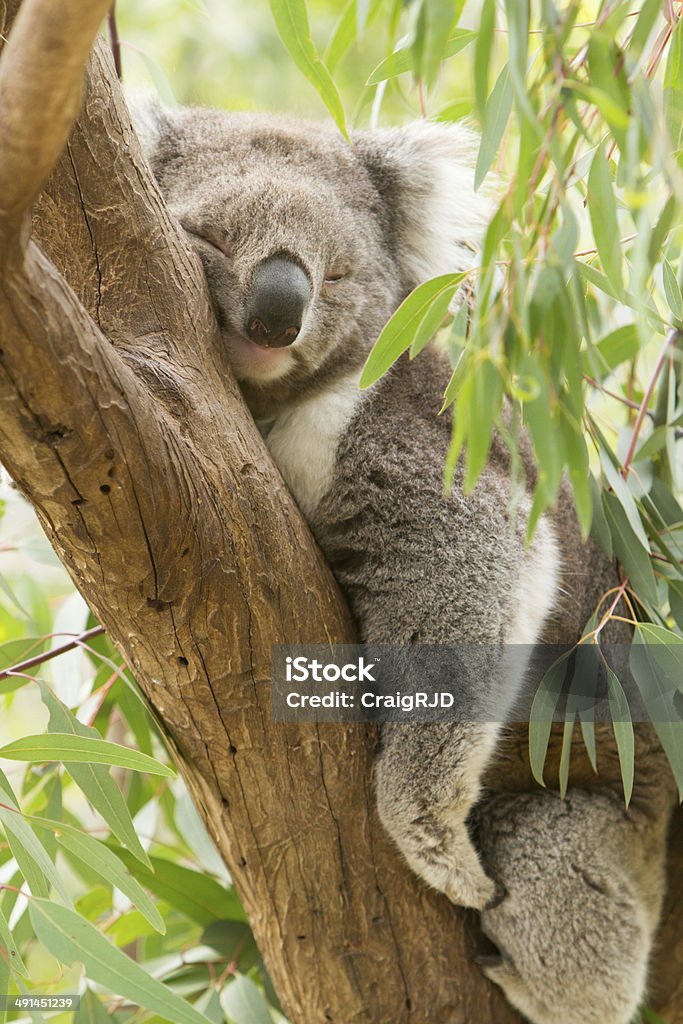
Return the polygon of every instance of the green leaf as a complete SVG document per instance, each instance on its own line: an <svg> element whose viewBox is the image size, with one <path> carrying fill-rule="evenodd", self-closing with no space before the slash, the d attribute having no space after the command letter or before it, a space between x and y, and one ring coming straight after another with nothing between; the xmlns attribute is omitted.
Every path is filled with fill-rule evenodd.
<svg viewBox="0 0 683 1024"><path fill-rule="evenodd" d="M683 799L683 724L677 711L673 699L677 689L665 673L661 671L659 664L653 655L653 649L638 625L630 651L630 667L657 735L669 761L679 792L679 796Z"/></svg>
<svg viewBox="0 0 683 1024"><path fill-rule="evenodd" d="M0 944L13 970L27 978L29 975L10 930L8 923L0 907ZM0 958L4 959L1 951ZM0 994L5 991L1 989Z"/></svg>
<svg viewBox="0 0 683 1024"><path fill-rule="evenodd" d="M623 290L622 259L618 221L612 179L603 147L598 147L592 162L588 180L588 204L594 237L604 272L617 294L621 294Z"/></svg>
<svg viewBox="0 0 683 1024"><path fill-rule="evenodd" d="M116 837L142 863L149 866L150 861L136 833L132 819L121 792L105 766L94 764L81 764L77 762L67 762L65 766L71 777L95 809L107 823ZM101 739L97 731L80 723L45 685L41 690L41 698L47 707L50 715L48 730L52 733L70 733L77 736Z"/></svg>
<svg viewBox="0 0 683 1024"><path fill-rule="evenodd" d="M533 700L530 711L529 736L529 748L530 764L534 778L540 785L545 786L543 771L554 718L558 703L565 688L567 667L566 663L573 652L569 651L561 655L546 672L540 682Z"/></svg>
<svg viewBox="0 0 683 1024"><path fill-rule="evenodd" d="M222 920L213 922L204 929L201 938L202 945L207 945L218 952L228 963L236 962L240 971L246 973L259 962L260 955L252 932L248 924L233 920Z"/></svg>
<svg viewBox="0 0 683 1024"><path fill-rule="evenodd" d="M558 773L559 789L560 797L564 799L567 791L570 761L571 759L572 739L574 728L574 718L566 719L564 723L560 763Z"/></svg>
<svg viewBox="0 0 683 1024"><path fill-rule="evenodd" d="M612 720L612 725L619 758L621 776L625 801L627 808L632 796L634 776L635 750L634 731L627 697L617 677L610 667L606 666L608 685L608 698Z"/></svg>
<svg viewBox="0 0 683 1024"><path fill-rule="evenodd" d="M613 370L624 362L633 359L639 350L639 339L636 324L628 324L613 330L599 341L596 347L610 370Z"/></svg>
<svg viewBox="0 0 683 1024"><path fill-rule="evenodd" d="M270 0L270 7L281 39L294 62L317 91L344 136L348 138L344 108L336 86L329 72L318 55L311 36L305 0Z"/></svg>
<svg viewBox="0 0 683 1024"><path fill-rule="evenodd" d="M431 89L435 82L442 58L451 54L447 53L452 33L461 15L465 0L423 0L424 9L427 15L427 20L424 50L422 61L422 73L427 89Z"/></svg>
<svg viewBox="0 0 683 1024"><path fill-rule="evenodd" d="M252 980L244 975L239 974L221 991L220 1000L225 1014L232 1024L272 1024L272 1018L264 996Z"/></svg>
<svg viewBox="0 0 683 1024"><path fill-rule="evenodd" d="M643 622L637 625L636 630L639 639L644 643L648 644L650 658L657 667L660 674L670 681L671 685L683 692L683 637L665 628L652 624Z"/></svg>
<svg viewBox="0 0 683 1024"><path fill-rule="evenodd" d="M658 603L657 587L650 559L641 542L632 529L622 505L614 494L603 492L603 510L612 535L615 552L634 589L641 599L652 607L656 607Z"/></svg>
<svg viewBox="0 0 683 1024"><path fill-rule="evenodd" d="M114 1015L110 1015L103 1003L93 991L90 987L87 987L83 995L81 996L80 1005L74 1016L73 1024L113 1024L118 1018Z"/></svg>
<svg viewBox="0 0 683 1024"><path fill-rule="evenodd" d="M485 178L495 158L511 112L513 95L509 83L509 66L507 63L500 72L490 96L487 101L483 119L483 127L475 171L474 187L477 191Z"/></svg>
<svg viewBox="0 0 683 1024"><path fill-rule="evenodd" d="M47 640L43 637L28 637L9 641L0 644L0 671L4 671L15 666L20 663L43 653L47 648Z"/></svg>
<svg viewBox="0 0 683 1024"><path fill-rule="evenodd" d="M415 358L428 344L442 325L447 315L452 298L450 291L446 291L437 298L428 309L418 327L413 339L410 350L410 359Z"/></svg>
<svg viewBox="0 0 683 1024"><path fill-rule="evenodd" d="M11 974L6 959L0 954L0 993L9 993L10 985L10 980ZM5 1024L6 1018L6 1012L2 1003L0 1003L0 1024Z"/></svg>
<svg viewBox="0 0 683 1024"><path fill-rule="evenodd" d="M650 458L665 447L667 442L667 436L671 428L666 425L662 425L654 430L642 443L637 449L634 458L634 464L646 459Z"/></svg>
<svg viewBox="0 0 683 1024"><path fill-rule="evenodd" d="M366 388L376 382L411 345L419 328L432 304L446 292L451 298L466 275L462 273L442 275L420 285L405 299L385 326L368 357L360 379L360 388Z"/></svg>
<svg viewBox="0 0 683 1024"><path fill-rule="evenodd" d="M5 594L17 613L24 618L29 618L29 614L16 597L13 590L3 575L0 573L0 590Z"/></svg>
<svg viewBox="0 0 683 1024"><path fill-rule="evenodd" d="M29 906L30 917L37 937L43 946L62 963L69 966L77 962L83 963L88 978L112 992L147 1010L157 1013L172 1024L206 1024L206 1019L191 1006L114 946L89 922L74 911L42 899L33 899Z"/></svg>
<svg viewBox="0 0 683 1024"><path fill-rule="evenodd" d="M408 48L395 51L376 66L367 80L366 85L375 85L404 73L415 70L415 59L413 51ZM441 60L455 55L465 48L478 34L470 30L460 29L454 32L446 42Z"/></svg>
<svg viewBox="0 0 683 1024"><path fill-rule="evenodd" d="M629 52L637 56L641 53L647 41L651 31L662 9L662 5L661 0L645 0L640 10L629 44Z"/></svg>
<svg viewBox="0 0 683 1024"><path fill-rule="evenodd" d="M220 1001L220 995L216 988L212 987L204 992L199 998L194 1005L197 1010L205 1015L212 1024L225 1024L225 1019Z"/></svg>
<svg viewBox="0 0 683 1024"><path fill-rule="evenodd" d="M488 93L489 71L496 21L496 13L495 0L483 0L479 21L479 29L475 46L474 69L474 91L476 103L480 118L483 124Z"/></svg>
<svg viewBox="0 0 683 1024"><path fill-rule="evenodd" d="M341 13L329 40L323 55L323 62L332 76L336 69L357 38L358 32L358 26L356 14L357 8L356 0L348 0ZM369 26L381 8L382 0L372 0L368 5L364 27Z"/></svg>
<svg viewBox="0 0 683 1024"><path fill-rule="evenodd" d="M159 912L147 894L120 859L108 846L89 835L69 825L43 818L35 818L34 825L57 833L57 842L79 860L91 868L111 885L118 889L127 896L149 922L155 930L162 934L166 933L166 926Z"/></svg>
<svg viewBox="0 0 683 1024"><path fill-rule="evenodd" d="M529 0L503 0L507 16L510 81L519 116L531 138L538 140L542 137L541 120L531 101L530 95L527 89L527 66L528 58L530 7Z"/></svg>
<svg viewBox="0 0 683 1024"><path fill-rule="evenodd" d="M500 372L491 360L485 359L474 376L472 401L469 406L468 436L465 477L463 487L465 493L471 492L484 467L489 452L494 424L499 414L504 395L504 385Z"/></svg>
<svg viewBox="0 0 683 1024"><path fill-rule="evenodd" d="M664 290L668 304L674 319L677 321L683 320L683 296L675 274L669 261L663 257L662 270Z"/></svg>
<svg viewBox="0 0 683 1024"><path fill-rule="evenodd" d="M669 197L663 207L657 222L652 232L648 248L648 266L650 270L659 259L663 246L672 227L677 213L677 203L676 196L672 194Z"/></svg>
<svg viewBox="0 0 683 1024"><path fill-rule="evenodd" d="M631 529L646 551L650 552L650 545L634 498L624 478L614 466L608 454L602 450L600 457L602 469L608 483L614 492L629 522Z"/></svg>
<svg viewBox="0 0 683 1024"><path fill-rule="evenodd" d="M665 70L663 86L664 90L664 104L666 121L674 150L679 150L681 146L683 129L683 19L679 16L672 36Z"/></svg>
<svg viewBox="0 0 683 1024"><path fill-rule="evenodd" d="M582 432L576 427L563 407L563 414L560 419L560 427L563 438L575 506L582 534L584 538L588 536L592 520L589 462L585 438Z"/></svg>
<svg viewBox="0 0 683 1024"><path fill-rule="evenodd" d="M67 903L71 902L68 893L64 886L62 879L39 840L22 815L10 784L4 773L0 772L0 799L4 806L0 806L0 820L5 828L10 848L20 870L34 896L49 896L48 882L53 886L59 895Z"/></svg>
<svg viewBox="0 0 683 1024"><path fill-rule="evenodd" d="M153 758L127 747L103 739L62 733L51 733L25 736L0 748L0 758L18 761L41 762L49 761L80 762L91 764L105 764L167 777L175 777L176 771Z"/></svg>
<svg viewBox="0 0 683 1024"><path fill-rule="evenodd" d="M209 876L181 866L164 858L151 857L152 871L135 864L126 850L116 850L117 855L144 887L188 917L205 927L217 920L233 920L246 922L246 915L234 891L226 889Z"/></svg>
<svg viewBox="0 0 683 1024"><path fill-rule="evenodd" d="M601 495L601 489L592 474L590 474L590 485L592 502L593 514L591 526L591 534L610 560L613 555L613 550L611 534L602 506Z"/></svg>

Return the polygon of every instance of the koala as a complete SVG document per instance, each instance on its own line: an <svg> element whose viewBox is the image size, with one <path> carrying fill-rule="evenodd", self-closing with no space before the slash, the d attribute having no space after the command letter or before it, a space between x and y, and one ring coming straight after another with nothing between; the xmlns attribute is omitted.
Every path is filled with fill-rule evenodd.
<svg viewBox="0 0 683 1024"><path fill-rule="evenodd" d="M193 109L167 110L140 98L133 101L134 123L162 193L202 262L224 344L238 382L275 462L309 524L347 599L362 643L528 645L542 641L574 643L603 593L616 582L613 567L591 542L582 541L569 489L563 486L556 507L539 521L530 545L524 541L536 471L527 438L519 442L527 489L513 494L509 450L495 434L487 465L474 492L464 495L459 467L450 494L443 490L443 468L452 430L448 415L438 415L451 366L440 348L430 345L414 362L404 356L373 388L359 391L360 370L383 326L411 290L430 276L469 269L489 214L487 201L472 188L476 137L465 126L421 122L401 128L353 132L350 144L330 127L279 117ZM473 721L384 726L375 772L380 820L417 876L456 903L480 911L483 930L499 951L481 966L532 1024L628 1024L643 998L651 949L663 895L667 822L675 797L666 761L650 733L639 734L639 775L630 810L624 808L617 757L605 728L597 727L607 752L600 777L580 768L565 800L533 783L521 753L525 740L486 710L512 708L524 673L505 658L492 659L484 680L461 695ZM549 757L557 759L560 739L554 734Z"/></svg>

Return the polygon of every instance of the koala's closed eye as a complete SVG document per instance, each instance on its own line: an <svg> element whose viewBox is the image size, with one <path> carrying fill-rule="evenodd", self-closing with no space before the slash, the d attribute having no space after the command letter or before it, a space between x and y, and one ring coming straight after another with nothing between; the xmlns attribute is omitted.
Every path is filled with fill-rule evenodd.
<svg viewBox="0 0 683 1024"><path fill-rule="evenodd" d="M225 257L230 257L232 254L229 245L225 239L220 239L216 236L208 232L194 230L189 228L184 228L187 234L191 236L193 240L197 241Z"/></svg>
<svg viewBox="0 0 683 1024"><path fill-rule="evenodd" d="M323 286L333 286L342 282L345 278L349 276L349 272L346 270L342 270L332 269L325 277L323 281Z"/></svg>

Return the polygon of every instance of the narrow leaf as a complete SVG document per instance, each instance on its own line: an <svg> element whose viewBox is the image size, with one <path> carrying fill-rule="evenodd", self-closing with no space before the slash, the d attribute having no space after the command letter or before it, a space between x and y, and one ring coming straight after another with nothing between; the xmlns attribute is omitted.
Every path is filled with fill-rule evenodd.
<svg viewBox="0 0 683 1024"><path fill-rule="evenodd" d="M466 275L463 273L441 275L418 286L403 302L385 326L368 357L360 379L360 388L367 388L381 377L399 357L404 352L411 346L417 331L432 303L446 292L451 298Z"/></svg>
<svg viewBox="0 0 683 1024"><path fill-rule="evenodd" d="M678 151L681 147L683 128L683 17L679 16L671 39L664 77L664 99L666 122L674 149Z"/></svg>
<svg viewBox="0 0 683 1024"><path fill-rule="evenodd" d="M598 147L592 162L588 180L588 204L594 237L604 272L618 294L623 291L622 258L617 212L612 179L603 147Z"/></svg>
<svg viewBox="0 0 683 1024"><path fill-rule="evenodd" d="M71 777L95 809L107 823L118 840L129 849L140 862L149 866L150 861L136 833L132 819L121 792L105 766L87 763L69 762L64 764ZM48 708L50 715L48 728L50 733L70 733L77 736L101 739L97 731L80 723L46 686L41 691L41 698Z"/></svg>
<svg viewBox="0 0 683 1024"><path fill-rule="evenodd" d="M405 48L394 52L378 64L367 79L366 86L375 85L404 73L415 70L415 58L412 49ZM475 39L476 33L470 30L460 29L454 31L445 45L441 60L455 55L460 52Z"/></svg>
<svg viewBox="0 0 683 1024"><path fill-rule="evenodd" d="M344 136L348 138L344 108L336 86L329 72L318 55L311 36L305 0L270 0L271 10L282 41L296 65L315 88Z"/></svg>
<svg viewBox="0 0 683 1024"><path fill-rule="evenodd" d="M634 776L635 750L634 732L627 698L619 680L610 667L606 666L608 682L608 698L612 719L612 723L619 760L625 803L628 808L632 796Z"/></svg>
<svg viewBox="0 0 683 1024"><path fill-rule="evenodd" d="M603 493L603 508L611 533L616 554L638 595L652 607L656 607L658 603L657 587L649 556L636 536L617 497L609 493Z"/></svg>
<svg viewBox="0 0 683 1024"><path fill-rule="evenodd" d="M114 946L89 922L74 911L42 899L33 899L29 906L30 918L37 936L42 945L63 964L69 966L77 962L83 963L88 978L112 992L143 1008L158 1014L172 1024L206 1024L206 1018L162 983L149 975L144 969Z"/></svg>
<svg viewBox="0 0 683 1024"><path fill-rule="evenodd" d="M153 870L147 870L135 864L125 850L117 850L117 855L136 877L138 881L158 897L164 900L191 919L205 926L216 920L229 920L246 921L245 913L234 891L226 889L209 876L181 866L163 858L153 857L151 861Z"/></svg>
<svg viewBox="0 0 683 1024"><path fill-rule="evenodd" d="M222 1007L231 1024L272 1024L272 1019L265 998L253 981L244 975L239 975L225 987L220 997Z"/></svg>
<svg viewBox="0 0 683 1024"><path fill-rule="evenodd" d="M512 106L512 93L509 83L509 65L506 64L500 72L490 96L487 102L483 120L483 128L475 171L474 188L478 189L484 180L495 158L509 118Z"/></svg>
<svg viewBox="0 0 683 1024"><path fill-rule="evenodd" d="M0 758L19 761L39 762L50 761L79 762L110 765L167 777L174 777L176 771L153 758L125 746L102 739L58 733L50 733L25 736L0 748Z"/></svg>
<svg viewBox="0 0 683 1024"><path fill-rule="evenodd" d="M166 929L163 919L147 894L120 859L108 846L89 835L68 825L38 817L34 822L36 826L56 832L58 843L79 860L96 872L110 884L125 894L140 911L156 931L165 935Z"/></svg>

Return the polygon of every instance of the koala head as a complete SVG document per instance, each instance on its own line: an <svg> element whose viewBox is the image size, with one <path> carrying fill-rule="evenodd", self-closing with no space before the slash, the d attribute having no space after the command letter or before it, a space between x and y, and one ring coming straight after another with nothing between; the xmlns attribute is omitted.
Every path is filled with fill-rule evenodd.
<svg viewBox="0 0 683 1024"><path fill-rule="evenodd" d="M251 406L262 414L361 366L380 331L407 292L433 275L464 269L472 263L472 249L486 220L486 202L472 190L472 134L461 126L419 122L405 128L354 133L350 144L332 127L267 115L237 114L199 108L163 109L153 101L133 97L131 104L135 126L163 194L202 261L219 324L233 369Z"/></svg>

